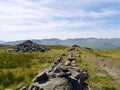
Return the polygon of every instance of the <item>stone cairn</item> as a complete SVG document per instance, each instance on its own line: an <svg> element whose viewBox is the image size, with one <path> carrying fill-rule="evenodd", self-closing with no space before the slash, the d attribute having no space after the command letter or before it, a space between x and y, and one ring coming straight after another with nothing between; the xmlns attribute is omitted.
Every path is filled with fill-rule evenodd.
<svg viewBox="0 0 120 90"><path fill-rule="evenodd" d="M40 45L36 43L32 42L34 41L28 40L26 41L21 44L16 45L16 47L11 51L20 52L30 52L34 51L39 52L37 51L43 52L48 50L44 45Z"/></svg>
<svg viewBox="0 0 120 90"><path fill-rule="evenodd" d="M75 51L77 47L78 48L81 46L75 45L74 45L67 50L69 51Z"/></svg>
<svg viewBox="0 0 120 90"><path fill-rule="evenodd" d="M66 56L65 54L61 54L59 58L54 62L53 62L49 68L49 69L46 70L36 76L33 80L31 85L30 85L28 90L88 90L88 86L85 82L88 78L88 72L84 69L77 66L73 62L77 60L74 56L73 58L71 53L72 52L70 52L66 61L62 60L64 56Z"/></svg>

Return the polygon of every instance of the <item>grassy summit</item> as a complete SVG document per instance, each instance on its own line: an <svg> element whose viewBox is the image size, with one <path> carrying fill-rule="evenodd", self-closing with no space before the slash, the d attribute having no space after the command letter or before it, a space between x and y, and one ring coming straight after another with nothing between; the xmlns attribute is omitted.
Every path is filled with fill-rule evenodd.
<svg viewBox="0 0 120 90"><path fill-rule="evenodd" d="M4 52L5 48L6 49L12 48L9 46L10 47L6 47L0 48L0 90L4 90L6 88L10 88L14 90L20 83L24 83L28 86L31 82L33 78L34 77L40 72L44 70L49 67L52 62L63 52L69 54L68 49L70 47L58 45L48 45L47 47L52 49L46 52L31 52L33 53L25 52ZM92 88L94 90L120 90L120 58L119 53L120 55L120 50L97 50L85 48L78 48L78 49L77 53L72 52L77 59L78 57L78 61L75 63L79 66L88 70L89 74L89 78L88 83L91 89ZM13 47L15 46L11 46Z"/></svg>

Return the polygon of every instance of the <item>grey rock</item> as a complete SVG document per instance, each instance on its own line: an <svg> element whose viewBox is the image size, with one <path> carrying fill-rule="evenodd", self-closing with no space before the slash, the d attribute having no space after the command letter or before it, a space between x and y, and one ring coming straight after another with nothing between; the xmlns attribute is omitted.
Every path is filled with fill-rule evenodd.
<svg viewBox="0 0 120 90"><path fill-rule="evenodd" d="M73 45L72 47L78 47L79 48L81 46L77 45Z"/></svg>
<svg viewBox="0 0 120 90"><path fill-rule="evenodd" d="M71 74L71 72L65 72L67 73L63 72L62 73L58 73L57 76L57 77L61 77L61 78L70 76Z"/></svg>
<svg viewBox="0 0 120 90"><path fill-rule="evenodd" d="M62 72L61 68L59 67L55 67L54 69L54 73L58 73Z"/></svg>
<svg viewBox="0 0 120 90"><path fill-rule="evenodd" d="M18 44L13 50L13 51L18 52L31 52L36 51L39 52L37 51L43 52L48 51L46 50L50 50L43 45L40 45L31 41L32 40L28 40L22 43L23 44Z"/></svg>
<svg viewBox="0 0 120 90"><path fill-rule="evenodd" d="M82 68L78 67L77 66L72 64L71 62L76 59L74 58L67 58L69 59L65 62L66 63L62 62L62 57L60 57L54 62L53 62L49 69L36 76L33 80L32 84L30 85L29 90L85 90L83 89L87 87L87 84L85 82L86 79L88 79L88 74L86 70Z"/></svg>
<svg viewBox="0 0 120 90"><path fill-rule="evenodd" d="M45 83L45 84L40 84L41 85L33 84L34 87L36 87L36 86L43 89L42 90L71 90L69 89L69 85L67 79L64 78L55 78L55 79L53 79ZM34 90L34 89L29 89L29 90ZM41 90L41 89L40 89Z"/></svg>
<svg viewBox="0 0 120 90"><path fill-rule="evenodd" d="M65 63L65 66L67 66L71 65L71 63L68 59Z"/></svg>
<svg viewBox="0 0 120 90"><path fill-rule="evenodd" d="M72 47L68 49L69 53L71 51L75 51L75 47Z"/></svg>
<svg viewBox="0 0 120 90"><path fill-rule="evenodd" d="M73 61L77 59L74 57L72 57L67 59L70 61Z"/></svg>
<svg viewBox="0 0 120 90"><path fill-rule="evenodd" d="M48 76L47 76L46 72L42 72L42 73L38 75L33 79L32 83L39 82L37 83L42 83L47 81L48 80Z"/></svg>
<svg viewBox="0 0 120 90"><path fill-rule="evenodd" d="M17 90L27 90L26 85L23 83L21 84L17 87Z"/></svg>

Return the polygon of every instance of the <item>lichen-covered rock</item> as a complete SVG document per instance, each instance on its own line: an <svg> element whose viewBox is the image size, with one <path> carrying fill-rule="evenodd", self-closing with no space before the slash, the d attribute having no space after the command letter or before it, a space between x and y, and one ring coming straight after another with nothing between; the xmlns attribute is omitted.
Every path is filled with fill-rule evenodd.
<svg viewBox="0 0 120 90"><path fill-rule="evenodd" d="M28 89L33 90L34 90L35 87L37 88L35 90L71 90L69 89L70 85L66 78L55 78L53 79L52 79L47 82L43 84L34 83L30 86L33 86Z"/></svg>

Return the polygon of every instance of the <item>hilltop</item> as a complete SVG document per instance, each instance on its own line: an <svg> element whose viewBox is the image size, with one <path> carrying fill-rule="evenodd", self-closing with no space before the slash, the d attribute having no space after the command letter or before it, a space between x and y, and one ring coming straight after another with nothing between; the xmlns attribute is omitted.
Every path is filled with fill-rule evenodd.
<svg viewBox="0 0 120 90"><path fill-rule="evenodd" d="M43 39L41 40L37 39L33 39L31 40L39 44L48 45L64 45L71 46L75 44L79 45L83 47L86 47L96 49L120 49L120 38L116 38L106 39L98 38L100 39L94 38L80 38L70 39L62 40L54 38L52 39ZM11 45L16 45L25 41L26 40L21 40L17 41L11 41L2 43L0 44Z"/></svg>
<svg viewBox="0 0 120 90"><path fill-rule="evenodd" d="M10 89L9 88L13 89L13 90L17 88L19 84L24 83L26 86L27 88L31 83L33 78L40 73L49 67L62 53L66 53L66 57L64 57L64 60L66 60L69 53L68 48L70 51L70 47L66 46L56 45L48 45L45 47L52 49L46 52L31 52L33 53L25 52L3 52L3 50L13 47L15 46L9 46L1 48L0 49L0 78L0 90L4 90L6 88ZM78 47L77 50L77 52L73 52L73 56L78 59L77 60L76 65L83 68L87 70L89 74L89 78L87 81L88 84L92 90L119 90L120 88L120 50L113 49L111 50L99 50L95 49Z"/></svg>

